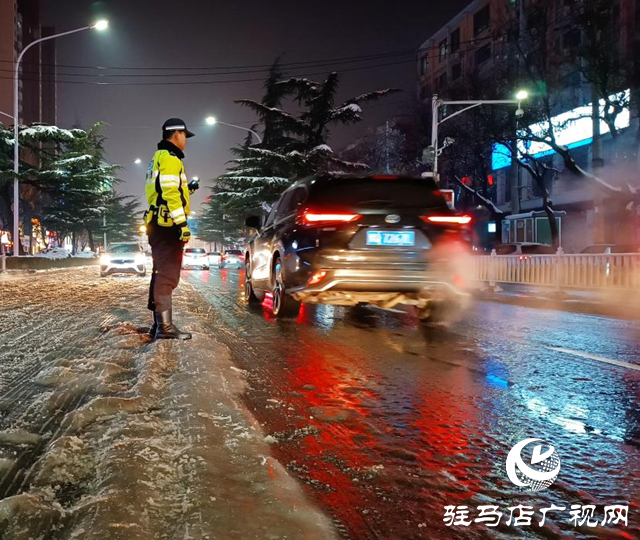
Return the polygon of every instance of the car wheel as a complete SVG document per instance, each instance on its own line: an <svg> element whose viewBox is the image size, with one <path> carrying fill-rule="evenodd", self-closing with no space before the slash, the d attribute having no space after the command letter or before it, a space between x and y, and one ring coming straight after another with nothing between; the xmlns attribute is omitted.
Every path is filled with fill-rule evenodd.
<svg viewBox="0 0 640 540"><path fill-rule="evenodd" d="M281 261L278 257L275 262L273 292L273 315L279 318L295 318L298 316L300 308L300 301L296 300L286 293L286 288Z"/></svg>
<svg viewBox="0 0 640 540"><path fill-rule="evenodd" d="M103 278L107 276L108 274L106 272L102 272L101 270L100 275L100 277L104 277Z"/></svg>
<svg viewBox="0 0 640 540"><path fill-rule="evenodd" d="M144 277L146 276L146 272L147 271L136 274L139 276L137 277Z"/></svg>
<svg viewBox="0 0 640 540"><path fill-rule="evenodd" d="M246 302L250 305L258 305L261 303L254 290L251 281L250 268L250 264L248 260L245 264L245 278L244 289Z"/></svg>

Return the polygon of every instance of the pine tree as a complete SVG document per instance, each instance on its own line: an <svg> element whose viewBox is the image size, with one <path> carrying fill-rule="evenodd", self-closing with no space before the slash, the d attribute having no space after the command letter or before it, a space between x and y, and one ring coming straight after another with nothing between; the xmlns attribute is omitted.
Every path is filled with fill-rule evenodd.
<svg viewBox="0 0 640 540"><path fill-rule="evenodd" d="M336 105L336 96L339 85L338 73L332 73L322 82L296 78L280 80L281 74L276 61L265 84L265 93L261 102L250 100L236 101L256 113L264 127L264 139L262 144L252 145L249 137L242 147L233 150L235 155L228 172L217 179L218 192L213 196L219 199L223 208L229 213L248 215L259 210L265 211L273 204L283 190L297 180L311 174L330 171L363 171L369 168L364 164L347 162L337 158L328 143L331 127L356 123L362 120L362 109L360 104L376 100L395 91L390 89L363 94ZM292 100L302 109L298 116L285 111L281 105L287 100Z"/></svg>
<svg viewBox="0 0 640 540"><path fill-rule="evenodd" d="M104 163L104 139L100 134L101 125L97 123L89 131L75 130L73 138L65 143L61 153L49 157L37 176L38 185L46 195L46 201L43 205L41 221L46 228L58 232L58 237L72 236L75 252L79 236L86 231L90 247L94 251L93 233L101 226L102 219L107 209L106 205L112 194L113 187L118 181L115 174L118 167Z"/></svg>

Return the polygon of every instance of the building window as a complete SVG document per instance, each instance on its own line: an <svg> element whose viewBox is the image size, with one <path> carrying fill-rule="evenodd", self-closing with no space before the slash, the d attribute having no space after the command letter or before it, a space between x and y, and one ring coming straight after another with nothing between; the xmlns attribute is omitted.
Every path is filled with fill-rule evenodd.
<svg viewBox="0 0 640 540"><path fill-rule="evenodd" d="M448 73L444 72L438 77L438 89L440 90L445 89L448 83L447 74Z"/></svg>
<svg viewBox="0 0 640 540"><path fill-rule="evenodd" d="M489 28L490 22L490 5L488 4L474 15L474 35L476 36L485 30Z"/></svg>
<svg viewBox="0 0 640 540"><path fill-rule="evenodd" d="M420 68L421 74L424 75L428 72L429 66L429 60L428 56L423 56L421 59Z"/></svg>
<svg viewBox="0 0 640 540"><path fill-rule="evenodd" d="M451 33L450 40L450 52L452 53L456 53L460 48L460 28L458 28Z"/></svg>
<svg viewBox="0 0 640 540"><path fill-rule="evenodd" d="M492 45L488 44L480 48L475 51L475 60L476 66L478 66L489 60L491 57L491 46Z"/></svg>
<svg viewBox="0 0 640 540"><path fill-rule="evenodd" d="M439 60L442 61L446 58L447 52L447 40L446 38L440 42L438 47L439 51Z"/></svg>
<svg viewBox="0 0 640 540"><path fill-rule="evenodd" d="M461 76L462 67L460 63L453 65L451 71L452 81L458 80Z"/></svg>

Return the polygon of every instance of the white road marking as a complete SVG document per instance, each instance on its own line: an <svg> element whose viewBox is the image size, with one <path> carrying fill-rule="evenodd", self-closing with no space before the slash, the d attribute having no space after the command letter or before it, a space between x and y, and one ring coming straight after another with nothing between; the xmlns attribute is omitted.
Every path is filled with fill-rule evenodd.
<svg viewBox="0 0 640 540"><path fill-rule="evenodd" d="M622 367L638 371L640 371L640 365L633 364L619 360L611 359L596 355L588 353L565 348L561 347L547 347L545 348L552 350L584 358Z"/></svg>

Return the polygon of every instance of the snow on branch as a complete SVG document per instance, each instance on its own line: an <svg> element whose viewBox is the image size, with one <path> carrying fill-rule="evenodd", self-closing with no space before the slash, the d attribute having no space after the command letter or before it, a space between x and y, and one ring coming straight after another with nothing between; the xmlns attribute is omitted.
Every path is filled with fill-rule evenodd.
<svg viewBox="0 0 640 540"><path fill-rule="evenodd" d="M458 184L466 191L471 194L479 200L483 204L493 212L497 215L503 215L506 213L499 208L489 199L480 194L477 190L475 190L461 181L461 179L456 176L455 179Z"/></svg>

